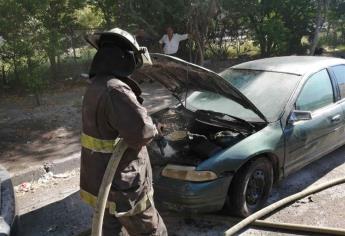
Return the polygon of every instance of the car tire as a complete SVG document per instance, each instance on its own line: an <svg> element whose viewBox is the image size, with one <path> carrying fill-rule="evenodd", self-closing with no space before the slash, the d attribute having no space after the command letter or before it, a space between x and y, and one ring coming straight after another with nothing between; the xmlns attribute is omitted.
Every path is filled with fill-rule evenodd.
<svg viewBox="0 0 345 236"><path fill-rule="evenodd" d="M266 157L261 157L249 162L244 166L236 173L229 190L228 202L227 204L231 211L231 214L242 217L246 217L250 215L261 208L266 203L272 188L273 182L273 169L272 164Z"/></svg>

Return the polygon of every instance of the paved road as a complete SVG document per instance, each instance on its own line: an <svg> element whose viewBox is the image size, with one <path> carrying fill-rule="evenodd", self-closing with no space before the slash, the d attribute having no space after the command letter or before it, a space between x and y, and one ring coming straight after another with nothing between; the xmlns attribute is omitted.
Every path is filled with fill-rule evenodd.
<svg viewBox="0 0 345 236"><path fill-rule="evenodd" d="M21 236L64 236L77 235L81 232L89 228L92 213L90 209L80 201L78 194L78 172L74 171L58 178L50 177L33 186L33 190L26 193L18 192L18 204L21 215ZM267 218L272 221L298 223L337 227L341 227L345 228L345 185L340 185L303 199ZM270 198L270 202L276 201L284 197L304 189L310 186L322 183L345 175L345 147L343 147L299 171L280 183L280 185L275 187ZM177 214L161 210L164 219L165 219L170 235L220 235L232 224L216 223L208 220L190 219ZM282 233L248 229L239 235L294 235L286 232Z"/></svg>

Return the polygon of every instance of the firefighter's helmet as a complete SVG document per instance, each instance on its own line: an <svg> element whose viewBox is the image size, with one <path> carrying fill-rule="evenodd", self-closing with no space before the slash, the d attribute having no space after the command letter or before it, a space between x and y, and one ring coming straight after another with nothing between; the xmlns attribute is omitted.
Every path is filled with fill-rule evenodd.
<svg viewBox="0 0 345 236"><path fill-rule="evenodd" d="M122 76L126 76L132 74L134 70L140 68L144 64L151 64L150 58L146 48L140 47L136 40L134 36L126 31L119 28L115 28L108 31L97 33L92 34L85 37L87 42L91 45L98 50L100 50L103 48L112 47L114 46L124 51L127 60L126 61L127 65L130 60L134 65L128 65L124 71L120 71Z"/></svg>

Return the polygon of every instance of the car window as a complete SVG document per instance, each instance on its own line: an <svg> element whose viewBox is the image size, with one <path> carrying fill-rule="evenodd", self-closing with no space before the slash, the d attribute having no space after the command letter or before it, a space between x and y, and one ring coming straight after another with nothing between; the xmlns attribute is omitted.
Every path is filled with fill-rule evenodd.
<svg viewBox="0 0 345 236"><path fill-rule="evenodd" d="M336 79L338 83L340 90L341 98L345 98L345 65L340 65L332 67L332 69L336 77Z"/></svg>
<svg viewBox="0 0 345 236"><path fill-rule="evenodd" d="M298 110L313 111L323 107L329 104L333 103L334 99L332 85L328 73L325 69L316 73L310 77L304 86L296 102L296 109Z"/></svg>

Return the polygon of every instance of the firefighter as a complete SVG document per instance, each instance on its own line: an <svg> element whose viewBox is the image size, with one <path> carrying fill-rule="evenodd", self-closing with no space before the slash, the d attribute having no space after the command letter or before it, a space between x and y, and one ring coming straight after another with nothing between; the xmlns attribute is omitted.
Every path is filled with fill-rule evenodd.
<svg viewBox="0 0 345 236"><path fill-rule="evenodd" d="M91 65L90 74L91 82L83 98L82 115L82 134L81 141L82 145L81 156L80 195L83 200L94 207L105 170L113 151L114 143L119 137L123 139L128 147L121 159L112 184L104 217L103 228L103 235L107 236L122 235L167 235L167 231L164 223L153 203L152 171L146 146L158 133L157 129L142 104L141 91L137 83L128 77L143 64L142 51L133 36L127 32L118 28L106 32L94 34L86 37L87 41L98 50Z"/></svg>

